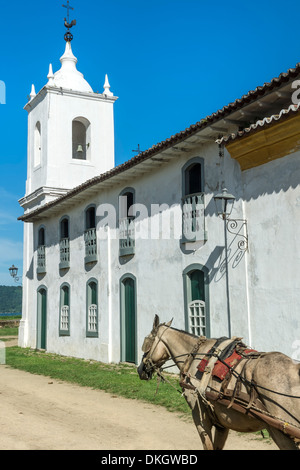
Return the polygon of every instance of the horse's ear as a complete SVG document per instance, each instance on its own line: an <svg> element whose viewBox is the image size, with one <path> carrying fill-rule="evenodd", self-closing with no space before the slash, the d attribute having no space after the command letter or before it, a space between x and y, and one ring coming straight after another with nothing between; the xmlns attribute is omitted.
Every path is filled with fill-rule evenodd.
<svg viewBox="0 0 300 470"><path fill-rule="evenodd" d="M167 324L166 322L166 326L169 327L170 327L173 321L173 317Z"/></svg>
<svg viewBox="0 0 300 470"><path fill-rule="evenodd" d="M153 328L157 328L159 326L160 322L158 315L156 314L154 319Z"/></svg>

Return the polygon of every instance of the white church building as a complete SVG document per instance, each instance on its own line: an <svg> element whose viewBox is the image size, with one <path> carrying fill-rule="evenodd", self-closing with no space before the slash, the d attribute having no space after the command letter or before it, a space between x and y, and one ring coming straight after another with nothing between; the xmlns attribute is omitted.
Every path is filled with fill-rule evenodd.
<svg viewBox="0 0 300 470"><path fill-rule="evenodd" d="M210 337L239 336L250 346L259 350L278 350L292 356L300 345L300 114L296 98L295 80L300 79L300 64L189 127L116 167L114 153L114 103L117 99L111 91L107 76L102 94L95 93L77 68L77 62L68 39L60 68L55 74L50 67L46 85L36 94L34 86L25 109L28 113L28 164L25 196L19 201L25 213L19 218L24 222L23 292L22 318L19 330L19 346L44 349L52 353L107 362L139 362L142 356L141 344L151 329L155 313L164 321L173 320L174 327ZM232 211L226 215L224 205L218 216L216 202L226 202ZM230 198L216 201L216 195Z"/></svg>

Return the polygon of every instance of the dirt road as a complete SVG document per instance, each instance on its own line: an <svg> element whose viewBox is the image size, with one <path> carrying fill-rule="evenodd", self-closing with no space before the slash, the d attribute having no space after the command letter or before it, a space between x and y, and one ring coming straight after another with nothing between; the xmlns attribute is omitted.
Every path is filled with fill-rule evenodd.
<svg viewBox="0 0 300 470"><path fill-rule="evenodd" d="M12 369L5 365L0 365L0 430L1 434L0 450L195 450L201 450L200 440L192 422L184 420L177 415L169 412L162 408L132 400L115 397L104 392L78 386ZM266 450L277 449L274 445L250 435L241 435L231 432L225 449Z"/></svg>

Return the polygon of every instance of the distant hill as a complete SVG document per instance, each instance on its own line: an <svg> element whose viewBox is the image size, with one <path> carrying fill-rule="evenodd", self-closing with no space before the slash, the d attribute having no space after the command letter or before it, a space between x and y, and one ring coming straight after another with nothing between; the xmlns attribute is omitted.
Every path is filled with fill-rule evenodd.
<svg viewBox="0 0 300 470"><path fill-rule="evenodd" d="M0 313L22 313L22 287L18 286L0 286Z"/></svg>

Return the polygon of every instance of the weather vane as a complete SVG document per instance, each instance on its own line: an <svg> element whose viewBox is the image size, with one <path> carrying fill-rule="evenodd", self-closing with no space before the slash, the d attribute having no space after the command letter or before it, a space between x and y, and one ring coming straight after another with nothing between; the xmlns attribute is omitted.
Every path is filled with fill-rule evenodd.
<svg viewBox="0 0 300 470"><path fill-rule="evenodd" d="M72 20L70 24L70 20L69 18L70 14L70 10L74 10L74 8L69 5L69 0L67 0L67 5L62 5L63 7L67 9L67 18L64 18L64 24L67 29L67 31L65 35L64 34L64 38L67 42L71 42L73 38L73 36L70 30L75 24L76 26L76 20Z"/></svg>

